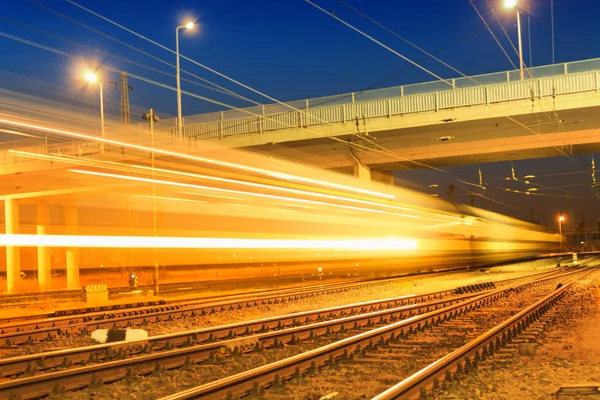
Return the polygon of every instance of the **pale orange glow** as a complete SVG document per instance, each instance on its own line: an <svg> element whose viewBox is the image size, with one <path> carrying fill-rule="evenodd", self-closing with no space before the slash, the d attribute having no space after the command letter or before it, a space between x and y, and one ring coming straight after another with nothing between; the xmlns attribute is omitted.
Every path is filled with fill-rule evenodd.
<svg viewBox="0 0 600 400"><path fill-rule="evenodd" d="M559 220L560 222L564 222L565 218L565 217L561 215L559 218Z"/></svg>
<svg viewBox="0 0 600 400"><path fill-rule="evenodd" d="M251 239L229 238L201 238L179 237L127 236L98 236L64 235L10 234L1 234L0 239L0 246L18 246L29 247L36 246L59 247L110 248L148 248L171 249L298 249L352 250L363 251L380 250L397 251L415 250L417 246L416 240L404 238L333 239Z"/></svg>
<svg viewBox="0 0 600 400"><path fill-rule="evenodd" d="M155 148L148 147L109 139L103 139L98 137L47 127L0 118L0 122L9 124L15 126L25 127L68 136L75 137L87 140L97 141L154 153L172 156L232 168L253 172L282 179L292 180L345 190L358 193L367 194L383 198L394 199L394 195L329 182L272 171L208 158L204 157L196 156Z"/></svg>

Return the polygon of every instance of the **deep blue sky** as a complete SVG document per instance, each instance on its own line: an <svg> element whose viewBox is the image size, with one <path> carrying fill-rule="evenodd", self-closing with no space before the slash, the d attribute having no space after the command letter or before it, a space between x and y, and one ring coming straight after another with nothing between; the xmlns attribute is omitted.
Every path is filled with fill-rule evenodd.
<svg viewBox="0 0 600 400"><path fill-rule="evenodd" d="M376 87L383 87L434 80L433 78L363 37L301 0L248 0L176 1L135 0L119 1L78 0L77 3L166 46L175 48L175 27L190 17L199 22L199 30L180 34L181 53L281 100L293 100L363 90L394 74L399 73ZM511 66L467 0L346 0L351 5L433 54L445 48L438 56L467 75L508 70ZM90 65L107 65L174 86L176 80L111 57L116 56L174 74L173 69L73 23L29 1L3 1L0 10L0 31L41 43L88 59ZM96 105L96 97L80 80L80 62L0 36L0 46L4 55L0 60L0 87L14 89L62 100L85 99L92 110ZM600 2L593 0L555 0L555 60L561 62L600 57L598 49ZM174 56L62 0L38 0L40 4L174 64ZM530 0L533 66L551 63L550 0ZM335 0L317 0L316 3L414 60L423 59L422 54L354 13ZM577 208L595 213L596 201L583 201L579 204L565 197L538 197L534 199L504 193L502 199L504 203L521 205L520 209L538 207L543 221L548 222L557 211L569 208L574 217ZM132 108L136 110L152 106L164 115L174 115L176 111L175 93L130 78ZM591 159L589 155L575 158L532 162L521 161L514 164L539 176L551 168L564 172L588 168ZM476 182L477 165L449 169L449 176L424 173L398 175L425 184L435 180L442 187L459 175ZM183 60L181 67L259 101L267 101ZM512 39L516 38L515 14L502 9L500 0L490 0ZM193 98L184 97L184 115L213 111L220 108ZM183 89L240 106L245 104L184 82ZM497 179L510 171L510 163L483 166L484 176ZM422 64L443 77L455 77L456 73L429 59ZM118 113L118 94L107 85L106 101L108 109ZM495 22L486 0L472 0L489 23ZM493 28L515 63L517 59L496 23ZM523 20L525 62L529 63L526 16ZM103 81L117 80L119 74L104 72ZM521 212L493 207L493 209L526 218ZM583 190L586 198L593 198L590 188ZM51 35L59 35L71 41L67 42Z"/></svg>

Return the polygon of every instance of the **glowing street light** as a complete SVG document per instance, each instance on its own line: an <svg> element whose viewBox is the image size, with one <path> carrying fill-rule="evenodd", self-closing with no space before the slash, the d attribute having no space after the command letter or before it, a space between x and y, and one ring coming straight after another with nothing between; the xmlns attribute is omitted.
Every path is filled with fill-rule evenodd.
<svg viewBox="0 0 600 400"><path fill-rule="evenodd" d="M561 253L563 248L562 243L562 225L565 220L565 217L561 214L559 218L559 235L560 247Z"/></svg>
<svg viewBox="0 0 600 400"><path fill-rule="evenodd" d="M519 55L520 75L520 79L524 81L524 71L523 58L522 47L521 30L520 15L520 11L517 5L517 0L504 0L504 7L511 9L515 9L517 13L517 23L518 37Z"/></svg>
<svg viewBox="0 0 600 400"><path fill-rule="evenodd" d="M187 24L176 27L176 69L177 91L177 112L178 110L177 119L177 132L178 136L183 137L182 111L181 98L180 68L179 40L179 29L186 29L191 30L194 26L194 22L188 22Z"/></svg>
<svg viewBox="0 0 600 400"><path fill-rule="evenodd" d="M100 103L101 125L101 136L103 140L100 145L101 152L104 153L105 126L104 119L103 96L103 86L96 73L92 71L88 71L85 75L85 78L88 83L94 83L98 80L100 95Z"/></svg>

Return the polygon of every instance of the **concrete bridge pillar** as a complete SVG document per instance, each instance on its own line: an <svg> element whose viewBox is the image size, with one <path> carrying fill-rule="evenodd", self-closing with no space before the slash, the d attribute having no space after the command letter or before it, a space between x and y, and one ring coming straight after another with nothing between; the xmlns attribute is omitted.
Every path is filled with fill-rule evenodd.
<svg viewBox="0 0 600 400"><path fill-rule="evenodd" d="M392 174L392 171L385 171L381 172L377 171L371 171L371 176L372 180L378 182L393 186L394 184L394 178Z"/></svg>
<svg viewBox="0 0 600 400"><path fill-rule="evenodd" d="M9 293L13 293L17 292L20 285L20 274L21 270L20 265L20 246L6 246L7 290ZM19 234L19 206L16 200L10 199L5 199L5 226L6 234Z"/></svg>
<svg viewBox="0 0 600 400"><path fill-rule="evenodd" d="M79 269L78 250L75 248L68 248L66 251L66 262L67 284L67 289L80 289ZM66 235L78 235L78 209L74 206L68 206L64 208L65 214L65 219Z"/></svg>
<svg viewBox="0 0 600 400"><path fill-rule="evenodd" d="M348 153L350 158L354 164L354 176L359 178L361 180L371 180L371 172L369 167L361 162L358 158L353 152L351 148Z"/></svg>
<svg viewBox="0 0 600 400"><path fill-rule="evenodd" d="M39 290L51 290L51 267L50 248L43 246L37 246L37 253L38 283ZM47 228L49 224L49 207L47 203L36 203L36 233L39 235L43 235L47 234Z"/></svg>
<svg viewBox="0 0 600 400"><path fill-rule="evenodd" d="M371 172L369 167L365 165L361 164L356 164L354 167L354 176L359 178L361 180L371 180Z"/></svg>

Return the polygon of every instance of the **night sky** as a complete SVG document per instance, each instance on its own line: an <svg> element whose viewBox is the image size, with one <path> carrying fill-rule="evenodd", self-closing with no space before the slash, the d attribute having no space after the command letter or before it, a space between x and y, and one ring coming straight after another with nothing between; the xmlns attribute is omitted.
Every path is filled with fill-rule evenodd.
<svg viewBox="0 0 600 400"><path fill-rule="evenodd" d="M176 26L193 19L199 24L198 29L180 34L180 49L182 54L283 101L294 100L435 80L429 75L356 33L302 0L243 0L171 1L136 0L120 1L77 0L76 3L174 50ZM174 69L147 57L145 52L174 64L173 55L65 1L59 0L4 0L0 6L0 33L12 35L61 50L88 61L56 54L1 36L0 87L67 102L83 102L93 112L97 107L97 99L81 79L82 63L100 69L104 83L118 78L118 73L100 68L107 66L175 86ZM535 221L551 225L561 211L567 215L567 229L574 229L584 213L590 228L596 226L598 198L591 186L591 154L551 159L513 162L516 176L535 175L540 195L530 196L504 191L525 189L523 182L505 180L511 173L511 162L446 168L447 174L426 170L396 173L400 179L416 182L407 185L448 198L445 188L455 183L457 201L469 203L467 192L478 188L458 181L478 183L478 168L488 188L483 193L488 199L475 197L475 205L528 220L533 207ZM468 0L346 0L349 4L468 75L510 70L512 66L499 48ZM554 0L555 59L557 63L600 57L598 49L600 2L593 0ZM444 78L458 77L456 73L444 67L368 21L336 0L315 0L318 4ZM527 15L522 16L525 64L543 65L552 63L550 0L530 0L531 45L528 40ZM143 108L153 107L164 117L176 115L176 96L172 91L130 78L133 121ZM512 39L516 40L515 12L503 10L499 0L473 0L516 64L517 59L488 6L493 6ZM268 101L186 61L182 61L182 68L260 102ZM252 105L183 81L182 89L237 106ZM219 106L184 96L183 115L221 110ZM107 110L118 115L119 97L110 84L105 84ZM112 40L75 23L67 17L116 39ZM162 70L174 76L163 75L135 64ZM438 188L428 189L429 184L439 184Z"/></svg>

